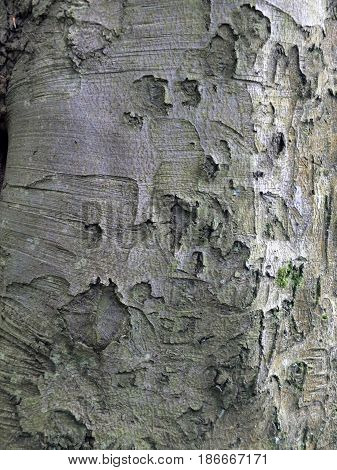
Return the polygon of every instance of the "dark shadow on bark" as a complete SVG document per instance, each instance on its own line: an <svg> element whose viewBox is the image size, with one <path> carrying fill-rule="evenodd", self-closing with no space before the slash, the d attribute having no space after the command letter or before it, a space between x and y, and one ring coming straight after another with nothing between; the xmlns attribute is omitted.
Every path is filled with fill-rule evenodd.
<svg viewBox="0 0 337 470"><path fill-rule="evenodd" d="M1 190L3 185L5 174L7 158L8 144L8 138L7 125L5 119L0 120L0 192Z"/></svg>

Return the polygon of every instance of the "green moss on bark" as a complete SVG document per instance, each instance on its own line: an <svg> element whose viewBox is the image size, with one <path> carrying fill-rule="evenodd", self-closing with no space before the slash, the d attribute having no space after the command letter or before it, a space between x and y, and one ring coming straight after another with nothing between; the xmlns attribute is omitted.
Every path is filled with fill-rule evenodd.
<svg viewBox="0 0 337 470"><path fill-rule="evenodd" d="M277 273L276 280L276 284L281 288L286 288L289 286L296 288L300 286L302 282L303 276L303 266L298 267L294 266L290 261L288 264L280 268Z"/></svg>

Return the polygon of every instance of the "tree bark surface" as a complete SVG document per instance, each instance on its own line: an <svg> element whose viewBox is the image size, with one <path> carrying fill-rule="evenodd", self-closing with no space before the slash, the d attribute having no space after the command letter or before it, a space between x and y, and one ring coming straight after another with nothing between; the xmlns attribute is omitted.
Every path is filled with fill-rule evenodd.
<svg viewBox="0 0 337 470"><path fill-rule="evenodd" d="M329 449L337 447L336 248L337 22L337 4L323 0L245 0L3 0L0 5L0 186L0 447L4 449L255 449ZM5 142L8 131L8 156Z"/></svg>

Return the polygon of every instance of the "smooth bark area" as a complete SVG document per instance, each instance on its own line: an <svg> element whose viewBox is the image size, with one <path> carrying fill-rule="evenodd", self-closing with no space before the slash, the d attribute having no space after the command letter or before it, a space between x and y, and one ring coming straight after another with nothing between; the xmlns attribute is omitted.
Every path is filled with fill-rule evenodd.
<svg viewBox="0 0 337 470"><path fill-rule="evenodd" d="M337 3L326 0L154 0L0 0L0 326L0 447L4 449L199 449L254 448L329 449L337 447L336 251L337 51Z"/></svg>

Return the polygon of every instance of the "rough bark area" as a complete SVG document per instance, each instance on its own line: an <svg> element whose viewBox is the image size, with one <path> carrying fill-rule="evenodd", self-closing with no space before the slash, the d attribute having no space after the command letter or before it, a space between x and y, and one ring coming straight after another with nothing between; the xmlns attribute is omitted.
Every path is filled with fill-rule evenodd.
<svg viewBox="0 0 337 470"><path fill-rule="evenodd" d="M336 69L337 5L323 0L259 0L252 2L236 0L4 0L0 5L1 84L0 176L5 170L7 128L9 139L8 155L0 202L0 341L0 448L106 449L225 448L337 448L336 380L337 376L336 323L336 140L337 106Z"/></svg>

